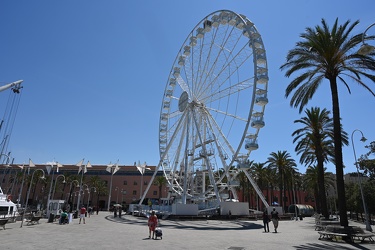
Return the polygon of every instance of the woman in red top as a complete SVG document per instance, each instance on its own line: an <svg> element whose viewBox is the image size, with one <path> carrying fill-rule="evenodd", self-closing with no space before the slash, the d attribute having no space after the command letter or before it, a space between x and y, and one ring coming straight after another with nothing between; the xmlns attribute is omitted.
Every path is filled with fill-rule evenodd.
<svg viewBox="0 0 375 250"><path fill-rule="evenodd" d="M157 216L156 216L154 211L152 211L150 216L149 217L148 221L149 233L149 238L151 238L151 230L153 233L152 237L154 240L155 236L155 228L156 228L158 223L158 219Z"/></svg>

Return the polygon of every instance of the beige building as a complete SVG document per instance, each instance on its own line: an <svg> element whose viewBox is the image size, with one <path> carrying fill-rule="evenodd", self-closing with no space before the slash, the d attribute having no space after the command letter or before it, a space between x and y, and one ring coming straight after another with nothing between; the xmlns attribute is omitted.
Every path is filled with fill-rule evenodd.
<svg viewBox="0 0 375 250"><path fill-rule="evenodd" d="M156 166L148 166L143 175L138 170L135 166L118 166L119 170L112 175L108 170L113 172L115 166L109 169L107 165L93 165L87 169L87 172L82 175L83 171L78 174L79 167L75 165L64 165L58 169L55 164L51 170L51 165L41 164L34 164L37 166L29 168L27 165L22 169L17 165L12 165L8 168L0 169L2 176L2 181L1 186L4 192L10 195L13 202L18 203L22 206L25 204L30 181L33 171L40 168L45 174L46 180L41 180L42 171L36 171L34 175L32 188L29 197L28 204L45 208L49 195L51 199L59 199L69 201L76 207L78 199L78 195L80 188L76 185L82 181L82 189L80 203L85 205L96 206L103 210L107 210L109 201L111 206L113 203L128 204L138 202L150 182ZM144 201L147 205L148 199L157 202L159 198L167 196L167 190L164 184L161 188L156 184L151 184ZM93 178L99 178L104 181L106 188L108 194L98 196L91 182ZM26 173L22 190L22 178L18 176L22 173ZM160 170L155 177L164 175ZM51 186L51 179L54 180ZM64 179L67 182L63 183Z"/></svg>

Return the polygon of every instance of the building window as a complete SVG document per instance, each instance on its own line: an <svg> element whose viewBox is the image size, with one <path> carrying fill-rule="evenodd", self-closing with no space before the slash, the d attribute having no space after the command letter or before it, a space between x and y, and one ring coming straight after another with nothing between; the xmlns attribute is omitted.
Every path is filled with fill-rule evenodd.
<svg viewBox="0 0 375 250"><path fill-rule="evenodd" d="M133 195L136 195L137 193L137 191L135 190L133 190Z"/></svg>
<svg viewBox="0 0 375 250"><path fill-rule="evenodd" d="M157 195L157 191L153 191L153 195Z"/></svg>
<svg viewBox="0 0 375 250"><path fill-rule="evenodd" d="M134 181L133 185L137 185L137 183L138 182Z"/></svg>
<svg viewBox="0 0 375 250"><path fill-rule="evenodd" d="M125 180L124 179L123 185L127 185L127 181Z"/></svg>
<svg viewBox="0 0 375 250"><path fill-rule="evenodd" d="M148 185L148 182L146 181L144 181L144 185Z"/></svg>

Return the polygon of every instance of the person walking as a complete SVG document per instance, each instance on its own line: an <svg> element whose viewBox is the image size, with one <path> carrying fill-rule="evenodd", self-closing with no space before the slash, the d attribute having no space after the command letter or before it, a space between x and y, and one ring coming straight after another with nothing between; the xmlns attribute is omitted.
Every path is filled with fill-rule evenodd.
<svg viewBox="0 0 375 250"><path fill-rule="evenodd" d="M279 218L280 220L278 213L275 208L274 206L273 211L271 211L271 219L273 223L274 227L275 234L276 232L277 234L277 230L279 223Z"/></svg>
<svg viewBox="0 0 375 250"><path fill-rule="evenodd" d="M151 231L152 233L152 238L155 239L156 239L155 234L155 230L157 226L158 222L158 219L156 215L155 216L155 211L152 211L151 214L148 219L149 235L149 240L151 237Z"/></svg>
<svg viewBox="0 0 375 250"><path fill-rule="evenodd" d="M83 217L83 224L85 224L85 221L86 209L83 205L80 210L80 215L79 224L81 224L81 221Z"/></svg>
<svg viewBox="0 0 375 250"><path fill-rule="evenodd" d="M269 216L267 212L267 210L264 210L262 217L264 226L264 232L269 232L269 220L270 222Z"/></svg>

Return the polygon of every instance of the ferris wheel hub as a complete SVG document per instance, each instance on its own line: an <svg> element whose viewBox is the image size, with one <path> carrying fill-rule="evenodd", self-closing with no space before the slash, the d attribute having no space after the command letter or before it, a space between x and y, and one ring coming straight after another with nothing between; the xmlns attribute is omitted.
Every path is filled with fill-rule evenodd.
<svg viewBox="0 0 375 250"><path fill-rule="evenodd" d="M188 104L189 97L187 92L185 91L181 94L178 105L180 113L181 112L183 112L186 108Z"/></svg>

